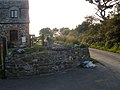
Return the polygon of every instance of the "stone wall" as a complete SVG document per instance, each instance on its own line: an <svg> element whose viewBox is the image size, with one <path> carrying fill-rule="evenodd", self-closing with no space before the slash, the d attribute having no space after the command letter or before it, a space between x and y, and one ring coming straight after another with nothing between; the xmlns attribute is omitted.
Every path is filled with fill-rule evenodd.
<svg viewBox="0 0 120 90"><path fill-rule="evenodd" d="M13 56L9 56L6 60L6 73L7 77L20 77L30 75L38 75L48 73L53 73L70 68L80 65L81 61L86 58L89 58L89 53L88 48L77 48L69 47L57 48L53 47L55 48L48 49L44 51L40 51L41 52L36 53L36 52L32 54L14 54ZM39 48L38 50L39 51Z"/></svg>

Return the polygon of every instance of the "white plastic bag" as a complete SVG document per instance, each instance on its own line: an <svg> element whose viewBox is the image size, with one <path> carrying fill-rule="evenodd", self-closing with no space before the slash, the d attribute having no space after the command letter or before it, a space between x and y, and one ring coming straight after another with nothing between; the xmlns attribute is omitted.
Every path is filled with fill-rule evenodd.
<svg viewBox="0 0 120 90"><path fill-rule="evenodd" d="M88 68L92 68L96 67L95 63L94 65L93 62L90 61L87 65L86 63L86 67Z"/></svg>

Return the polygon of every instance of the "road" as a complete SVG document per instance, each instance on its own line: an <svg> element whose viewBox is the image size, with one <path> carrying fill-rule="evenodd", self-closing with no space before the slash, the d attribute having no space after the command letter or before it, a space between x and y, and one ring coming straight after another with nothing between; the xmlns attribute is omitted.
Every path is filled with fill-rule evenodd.
<svg viewBox="0 0 120 90"><path fill-rule="evenodd" d="M111 71L102 65L101 64L97 64L97 67L93 69L88 69L77 67L79 68L73 68L70 70L66 70L68 71L61 72L54 74L42 76L36 76L24 78L18 79L10 79L0 80L0 90L120 90L120 82L117 78L113 76L114 74L115 73L111 73Z"/></svg>
<svg viewBox="0 0 120 90"><path fill-rule="evenodd" d="M103 64L113 72L114 72L117 77L119 77L118 79L120 79L120 58L120 54L118 54L110 52L100 50L89 48L91 58L92 58L98 61Z"/></svg>
<svg viewBox="0 0 120 90"><path fill-rule="evenodd" d="M72 69L56 73L48 75L32 76L22 78L16 79L18 78L8 78L4 80L0 80L0 90L120 90L120 77L117 77L119 76L115 74L118 72L119 72L119 66L117 66L119 62L119 54L117 58L115 53L115 58L112 53L108 54L108 52L98 51L99 50L90 49L91 57L93 58L97 58L97 60L101 60L100 62L104 64L104 65L97 63L96 62L97 67L92 69L88 69L79 67L72 68ZM115 61L116 59L115 65L111 66L113 65L109 62L115 63L114 62L114 61L112 62L112 58L113 56ZM113 70L117 68L116 72ZM114 67L114 69L110 69L113 67ZM111 61L106 61L109 60ZM109 64L110 63L110 66Z"/></svg>

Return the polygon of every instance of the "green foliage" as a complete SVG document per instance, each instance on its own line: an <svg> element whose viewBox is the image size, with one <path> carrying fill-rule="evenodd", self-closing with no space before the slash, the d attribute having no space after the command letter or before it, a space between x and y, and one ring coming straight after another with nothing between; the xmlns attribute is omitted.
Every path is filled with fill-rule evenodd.
<svg viewBox="0 0 120 90"><path fill-rule="evenodd" d="M62 35L58 35L60 36L56 36L54 39L55 42L59 42L57 41L61 42L65 42L66 41L66 37Z"/></svg>
<svg viewBox="0 0 120 90"><path fill-rule="evenodd" d="M47 27L48 28L44 28L39 31L40 36L42 34L44 34L46 36L52 36L53 34L51 29Z"/></svg>
<svg viewBox="0 0 120 90"><path fill-rule="evenodd" d="M26 48L25 51L26 54L35 54L43 52L47 52L48 51L48 47L36 46L34 46L30 48Z"/></svg>
<svg viewBox="0 0 120 90"><path fill-rule="evenodd" d="M109 49L109 51L116 52L117 51L119 47L118 43L115 43L114 46Z"/></svg>
<svg viewBox="0 0 120 90"><path fill-rule="evenodd" d="M79 45L80 43L77 39L73 41L73 46L75 44Z"/></svg>
<svg viewBox="0 0 120 90"><path fill-rule="evenodd" d="M80 25L78 25L75 29L75 31L79 32L77 33L82 33L86 31L87 30L88 30L90 23L90 22L85 21Z"/></svg>
<svg viewBox="0 0 120 90"><path fill-rule="evenodd" d="M113 44L111 41L107 41L105 44L105 48L108 49L112 48Z"/></svg>
<svg viewBox="0 0 120 90"><path fill-rule="evenodd" d="M60 27L60 32L66 31L67 30L71 30L68 28L63 28L65 27L61 28Z"/></svg>
<svg viewBox="0 0 120 90"><path fill-rule="evenodd" d="M81 47L79 48L85 48L89 46L86 44L81 43L79 46Z"/></svg>
<svg viewBox="0 0 120 90"><path fill-rule="evenodd" d="M120 54L120 50L118 50L115 52Z"/></svg>
<svg viewBox="0 0 120 90"><path fill-rule="evenodd" d="M42 46L42 41L39 41L35 43L35 45L40 46Z"/></svg>
<svg viewBox="0 0 120 90"><path fill-rule="evenodd" d="M44 28L40 30L40 34L49 34L51 29L49 28Z"/></svg>
<svg viewBox="0 0 120 90"><path fill-rule="evenodd" d="M54 39L55 41L63 43L69 45L80 45L80 43L84 43L93 48L102 49L102 50L106 50L119 53L120 51L120 23L119 25L120 21L120 14L115 14L117 15L113 15L115 16L107 19L106 19L100 23L95 24L95 23L92 22L92 18L91 17L87 17L85 21L81 24L76 27L75 29L71 30L70 30L63 28L61 30L61 34L63 34L59 36Z"/></svg>
<svg viewBox="0 0 120 90"><path fill-rule="evenodd" d="M77 41L75 37L73 36L67 36L66 38L66 42L72 44Z"/></svg>
<svg viewBox="0 0 120 90"><path fill-rule="evenodd" d="M69 34L70 30L69 28L62 28L61 30L61 34L66 36L67 35Z"/></svg>

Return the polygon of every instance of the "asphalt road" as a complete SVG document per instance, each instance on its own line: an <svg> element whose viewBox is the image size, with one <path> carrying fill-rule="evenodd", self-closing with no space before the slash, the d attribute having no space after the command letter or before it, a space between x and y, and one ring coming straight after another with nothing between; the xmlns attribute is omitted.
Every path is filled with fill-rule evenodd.
<svg viewBox="0 0 120 90"><path fill-rule="evenodd" d="M120 86L120 82L115 76L114 78L114 73L111 73L111 71L102 65L101 64L97 64L97 67L93 69L87 69L78 67L67 71L61 72L54 74L42 76L35 76L27 78L17 79L10 79L0 80L0 90L120 90L119 84Z"/></svg>
<svg viewBox="0 0 120 90"><path fill-rule="evenodd" d="M119 76L115 74L118 72L115 73L108 67L109 65L109 63L107 67L106 64L104 65L97 63L97 67L92 69L81 68L79 67L72 68L72 69L61 72L56 73L54 74L39 76L35 76L25 77L20 79L10 78L4 80L0 80L0 90L120 90L120 77L117 77ZM91 51L91 56L98 57L97 54L96 55L97 51L96 50L92 50L91 48L90 53ZM103 60L104 53L101 57L101 59L99 56L99 59ZM110 58L108 55L108 59ZM118 61L119 63L119 58ZM94 55L93 53L94 51ZM95 52L96 51L96 54Z"/></svg>
<svg viewBox="0 0 120 90"><path fill-rule="evenodd" d="M92 58L98 61L103 64L113 72L114 72L116 76L117 74L119 78L117 79L120 79L120 54L118 54L110 52L99 50L90 48L90 50L89 48L91 58Z"/></svg>

